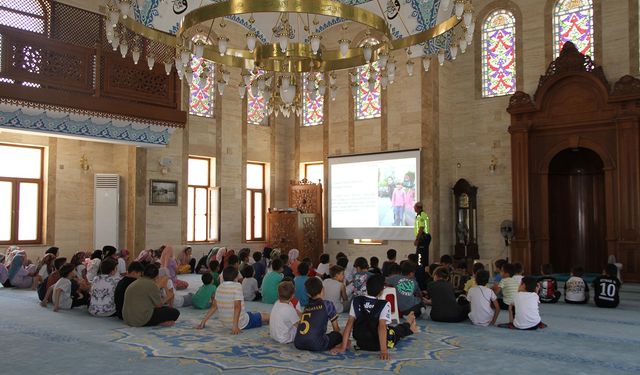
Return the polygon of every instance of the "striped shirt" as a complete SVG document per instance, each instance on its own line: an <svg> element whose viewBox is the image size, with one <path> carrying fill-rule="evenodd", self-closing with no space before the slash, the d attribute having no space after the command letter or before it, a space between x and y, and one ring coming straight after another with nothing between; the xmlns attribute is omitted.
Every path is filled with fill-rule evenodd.
<svg viewBox="0 0 640 375"><path fill-rule="evenodd" d="M243 289L240 283L233 281L225 281L216 289L215 299L219 314L219 320L222 325L230 328L233 326L234 308L235 301L241 301L241 311L239 317L238 328L243 329L249 324L249 317L245 310Z"/></svg>
<svg viewBox="0 0 640 375"><path fill-rule="evenodd" d="M518 281L512 277L508 277L502 279L499 284L503 297L503 302L508 305L513 304L513 299L516 295L518 293L519 285Z"/></svg>

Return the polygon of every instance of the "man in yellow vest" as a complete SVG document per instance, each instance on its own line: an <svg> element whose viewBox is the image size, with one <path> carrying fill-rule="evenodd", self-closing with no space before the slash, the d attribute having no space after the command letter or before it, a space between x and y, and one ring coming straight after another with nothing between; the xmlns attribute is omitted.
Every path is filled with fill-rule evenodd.
<svg viewBox="0 0 640 375"><path fill-rule="evenodd" d="M419 262L421 266L429 266L429 246L431 241L431 237L429 227L429 217L423 210L423 206L421 202L417 202L414 206L414 210L417 213L414 225L414 233L415 237L414 244L416 247L416 253L418 256Z"/></svg>

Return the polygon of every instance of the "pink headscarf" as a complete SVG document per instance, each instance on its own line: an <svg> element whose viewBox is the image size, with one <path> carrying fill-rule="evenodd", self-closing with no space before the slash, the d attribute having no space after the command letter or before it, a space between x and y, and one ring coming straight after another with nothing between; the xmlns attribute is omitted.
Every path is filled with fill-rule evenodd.
<svg viewBox="0 0 640 375"><path fill-rule="evenodd" d="M167 245L163 251L161 256L160 259L161 267L168 267L168 265L170 261L174 256L173 249L171 246Z"/></svg>

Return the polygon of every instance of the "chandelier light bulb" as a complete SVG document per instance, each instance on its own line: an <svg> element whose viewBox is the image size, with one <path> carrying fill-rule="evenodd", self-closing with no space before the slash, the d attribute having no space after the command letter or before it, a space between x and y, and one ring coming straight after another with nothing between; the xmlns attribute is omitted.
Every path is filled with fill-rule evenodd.
<svg viewBox="0 0 640 375"><path fill-rule="evenodd" d="M320 95L323 96L325 95L326 89L326 84L324 80L320 80L318 83L318 90Z"/></svg>
<svg viewBox="0 0 640 375"><path fill-rule="evenodd" d="M459 46L460 52L464 54L466 52L467 46L468 45L466 40L465 38L461 38L459 41Z"/></svg>
<svg viewBox="0 0 640 375"><path fill-rule="evenodd" d="M227 70L223 70L222 73L223 80L227 83L229 82L230 78L230 72Z"/></svg>
<svg viewBox="0 0 640 375"><path fill-rule="evenodd" d="M290 86L290 78L288 75L284 75L281 79L281 88L285 89L283 90L288 90Z"/></svg>
<svg viewBox="0 0 640 375"><path fill-rule="evenodd" d="M381 78L381 85L383 89L386 89L388 85L389 80L387 76L385 75L384 74Z"/></svg>
<svg viewBox="0 0 640 375"><path fill-rule="evenodd" d="M205 64L200 75L199 76L199 86L201 87L205 86L208 80L210 72L210 70Z"/></svg>
<svg viewBox="0 0 640 375"><path fill-rule="evenodd" d="M448 9L450 5L450 0L441 0L440 5L444 10Z"/></svg>
<svg viewBox="0 0 640 375"><path fill-rule="evenodd" d="M286 53L288 45L289 39L288 35L287 35L286 31L283 30L278 36L278 42L282 53Z"/></svg>
<svg viewBox="0 0 640 375"><path fill-rule="evenodd" d="M253 97L257 97L259 93L257 84L254 81L254 84L252 84L250 90Z"/></svg>
<svg viewBox="0 0 640 375"><path fill-rule="evenodd" d="M246 87L241 81L238 86L238 92L240 99L244 99L246 91Z"/></svg>
<svg viewBox="0 0 640 375"><path fill-rule="evenodd" d="M136 47L135 46L132 50L132 58L135 65L137 65L139 61L141 53L141 51Z"/></svg>
<svg viewBox="0 0 640 375"><path fill-rule="evenodd" d="M451 58L452 60L456 60L458 51L458 47L456 43L450 45L450 50Z"/></svg>
<svg viewBox="0 0 640 375"><path fill-rule="evenodd" d="M371 45L372 44L366 43L363 48L363 52L366 64L367 63L369 63L371 61L373 49Z"/></svg>
<svg viewBox="0 0 640 375"><path fill-rule="evenodd" d="M388 72L388 78L389 84L390 84L394 83L395 79L395 72Z"/></svg>
<svg viewBox="0 0 640 375"><path fill-rule="evenodd" d="M350 40L345 39L341 39L339 40L340 56L344 59L347 55L349 49L350 41Z"/></svg>
<svg viewBox="0 0 640 375"><path fill-rule="evenodd" d="M310 90L309 92L309 96L312 101L315 101L317 98L318 92L315 90Z"/></svg>
<svg viewBox="0 0 640 375"><path fill-rule="evenodd" d="M424 71L427 72L428 72L431 64L431 57L424 57L422 61Z"/></svg>
<svg viewBox="0 0 640 375"><path fill-rule="evenodd" d="M182 82L184 75L184 71L181 69L176 69L178 77Z"/></svg>
<svg viewBox="0 0 640 375"><path fill-rule="evenodd" d="M247 47L250 52L252 52L255 50L257 39L256 33L251 31L246 34L246 39Z"/></svg>
<svg viewBox="0 0 640 375"><path fill-rule="evenodd" d="M392 60L387 63L387 70L391 76L391 74L395 75L396 64L395 61Z"/></svg>
<svg viewBox="0 0 640 375"><path fill-rule="evenodd" d="M123 19L127 19L131 9L131 1L129 0L121 0L119 4L119 8L122 14Z"/></svg>
<svg viewBox="0 0 640 375"><path fill-rule="evenodd" d="M113 50L113 51L117 51L120 43L119 39L117 35L114 35L113 39L112 39L111 43Z"/></svg>
<svg viewBox="0 0 640 375"><path fill-rule="evenodd" d="M193 70L189 67L185 67L184 70L184 75L186 79L188 84L190 85L193 83L194 73L193 75Z"/></svg>
<svg viewBox="0 0 640 375"><path fill-rule="evenodd" d="M155 64L155 56L152 52L148 52L150 53L147 53L147 62L149 69L149 70L153 70L153 68Z"/></svg>
<svg viewBox="0 0 640 375"><path fill-rule="evenodd" d="M321 36L316 34L314 34L310 36L310 42L313 54L317 54L320 48L321 38Z"/></svg>
<svg viewBox="0 0 640 375"><path fill-rule="evenodd" d="M470 45L472 43L473 39L473 31L472 33L471 29L468 29L465 35L465 39L468 45Z"/></svg>
<svg viewBox="0 0 640 375"><path fill-rule="evenodd" d="M170 75L171 74L172 66L173 65L171 61L167 61L164 63L164 67L165 69L166 75Z"/></svg>
<svg viewBox="0 0 640 375"><path fill-rule="evenodd" d="M112 8L109 12L109 20L111 24L112 27L116 27L119 21L120 14L118 10L114 8Z"/></svg>
<svg viewBox="0 0 640 375"><path fill-rule="evenodd" d="M378 54L378 61L381 67L382 68L386 68L389 58L389 53L385 51L384 51Z"/></svg>
<svg viewBox="0 0 640 375"><path fill-rule="evenodd" d="M464 6L465 4L464 0L456 0L454 8L454 13L457 18L458 19L462 18L464 10Z"/></svg>
<svg viewBox="0 0 640 375"><path fill-rule="evenodd" d="M412 77L414 73L414 64L413 60L408 60L406 64L407 73L409 77Z"/></svg>
<svg viewBox="0 0 640 375"><path fill-rule="evenodd" d="M250 86L251 80L251 76L250 72L245 70L241 74L241 76L245 86Z"/></svg>
<svg viewBox="0 0 640 375"><path fill-rule="evenodd" d="M329 76L329 82L332 87L336 85L337 79L336 73L332 71Z"/></svg>
<svg viewBox="0 0 640 375"><path fill-rule="evenodd" d="M367 81L369 90L371 93L375 88L375 84L376 86L377 81L374 75L371 75Z"/></svg>
<svg viewBox="0 0 640 375"><path fill-rule="evenodd" d="M180 58L182 66L184 66L188 65L191 55L190 50L186 49L184 49L181 51Z"/></svg>
<svg viewBox="0 0 640 375"><path fill-rule="evenodd" d="M120 44L120 51L122 58L125 58L127 54L129 46L128 45L126 41L126 40L121 43Z"/></svg>
<svg viewBox="0 0 640 375"><path fill-rule="evenodd" d="M337 94L337 86L333 85L330 88L330 97L332 101L335 101Z"/></svg>
<svg viewBox="0 0 640 375"><path fill-rule="evenodd" d="M472 34L474 33L475 29L475 23L471 23L467 28L467 31Z"/></svg>
<svg viewBox="0 0 640 375"><path fill-rule="evenodd" d="M268 89L264 91L263 96L264 99L267 104L270 101L272 94L270 89Z"/></svg>
<svg viewBox="0 0 640 375"><path fill-rule="evenodd" d="M195 43L194 52L195 56L198 58L202 58L204 53L204 49L205 45L203 41L199 40Z"/></svg>
<svg viewBox="0 0 640 375"><path fill-rule="evenodd" d="M445 60L445 54L444 50L440 49L438 53L438 61L441 67L442 65L443 67Z"/></svg>
<svg viewBox="0 0 640 375"><path fill-rule="evenodd" d="M464 25L465 25L468 29L471 24L473 15L472 11L469 9L468 9L464 11L463 18Z"/></svg>
<svg viewBox="0 0 640 375"><path fill-rule="evenodd" d="M226 86L226 82L222 79L221 79L217 81L218 85L218 91L221 96L225 95L224 94L224 91Z"/></svg>
<svg viewBox="0 0 640 375"><path fill-rule="evenodd" d="M220 56L224 56L226 53L228 45L229 40L227 37L221 36L218 39L218 47L220 55Z"/></svg>
<svg viewBox="0 0 640 375"><path fill-rule="evenodd" d="M260 76L257 81L258 83L258 87L259 91L264 92L266 87L266 81L264 76Z"/></svg>

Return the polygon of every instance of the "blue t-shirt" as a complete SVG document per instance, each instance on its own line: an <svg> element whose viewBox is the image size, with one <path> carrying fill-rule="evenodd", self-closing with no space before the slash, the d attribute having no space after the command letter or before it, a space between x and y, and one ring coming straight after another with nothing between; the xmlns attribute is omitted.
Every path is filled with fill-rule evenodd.
<svg viewBox="0 0 640 375"><path fill-rule="evenodd" d="M308 275L298 276L294 277L295 292L295 296L298 301L303 308L309 303L309 297L305 287L305 283L308 279Z"/></svg>
<svg viewBox="0 0 640 375"><path fill-rule="evenodd" d="M294 344L297 349L313 351L324 351L329 350L329 338L327 334L327 325L329 321L333 322L338 318L336 310L332 302L320 299L310 299L302 314L297 329L296 335L294 340Z"/></svg>

